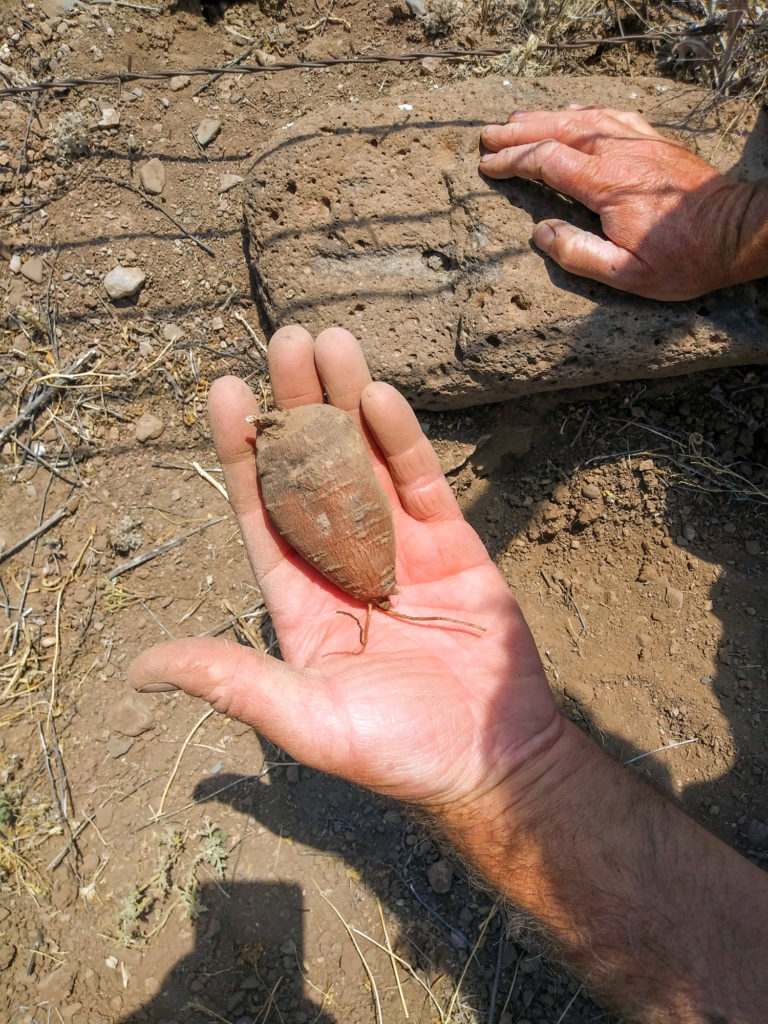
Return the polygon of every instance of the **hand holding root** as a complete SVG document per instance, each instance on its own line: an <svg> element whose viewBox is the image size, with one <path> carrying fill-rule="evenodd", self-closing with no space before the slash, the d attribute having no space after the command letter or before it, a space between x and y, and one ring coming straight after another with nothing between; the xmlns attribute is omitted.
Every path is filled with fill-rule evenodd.
<svg viewBox="0 0 768 1024"><path fill-rule="evenodd" d="M483 635L461 624L413 623L388 616L378 617L362 657L358 657L357 629L338 610L360 615L360 602L346 596L303 560L274 528L261 500L254 450L255 430L244 420L258 413L257 402L244 383L234 378L221 378L210 390L210 417L228 491L255 575L273 620L285 662L227 642L196 638L163 644L140 656L132 668L132 681L139 690L178 687L210 701L218 710L249 723L303 762L429 809L449 805L497 784L561 728L533 640L517 605L477 535L464 520L432 450L407 402L391 386L372 382L356 339L343 330L324 331L315 341L301 328L284 328L271 340L269 358L275 403L286 410L327 400L348 413L360 425L370 463L390 502L397 541L397 609L414 616L450 618L483 625Z"/></svg>
<svg viewBox="0 0 768 1024"><path fill-rule="evenodd" d="M492 178L520 177L540 181L576 199L600 217L605 239L560 220L546 220L536 226L533 242L567 271L646 297L664 300L691 299L719 287L750 280L768 273L768 187L728 179L678 142L663 137L636 113L574 105L563 111L514 112L505 125L489 125L482 134L482 144L488 151L480 161L480 172Z"/></svg>

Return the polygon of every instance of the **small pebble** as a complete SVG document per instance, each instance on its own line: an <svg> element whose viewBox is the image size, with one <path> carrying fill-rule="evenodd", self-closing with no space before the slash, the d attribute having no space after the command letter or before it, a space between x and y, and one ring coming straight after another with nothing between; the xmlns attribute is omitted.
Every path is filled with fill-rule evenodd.
<svg viewBox="0 0 768 1024"><path fill-rule="evenodd" d="M174 92L179 91L185 88L190 84L191 80L190 76L186 75L178 75L171 78L169 82L169 89Z"/></svg>
<svg viewBox="0 0 768 1024"><path fill-rule="evenodd" d="M219 178L219 190L221 194L229 191L239 185L244 180L242 176L230 173L222 173Z"/></svg>
<svg viewBox="0 0 768 1024"><path fill-rule="evenodd" d="M751 556L756 556L760 554L761 550L759 541L752 539L747 539L745 542L745 552ZM22 273L24 272L22 267Z"/></svg>
<svg viewBox="0 0 768 1024"><path fill-rule="evenodd" d="M681 610L684 603L684 595L682 591L672 587L667 587L666 592L666 601L669 606L677 610Z"/></svg>
<svg viewBox="0 0 768 1024"><path fill-rule="evenodd" d="M104 288L114 301L135 295L144 285L146 281L146 273L139 268L117 266L106 275L103 281Z"/></svg>
<svg viewBox="0 0 768 1024"><path fill-rule="evenodd" d="M195 139L201 147L206 147L216 138L220 131L221 127L221 122L214 118L207 118L202 121L196 130L195 135Z"/></svg>
<svg viewBox="0 0 768 1024"><path fill-rule="evenodd" d="M172 489L170 496L172 501L176 502L181 500L182 494L179 489Z"/></svg>
<svg viewBox="0 0 768 1024"><path fill-rule="evenodd" d="M426 873L430 886L434 892L444 894L450 891L453 878L453 867L449 860L442 858L429 866Z"/></svg>
<svg viewBox="0 0 768 1024"><path fill-rule="evenodd" d="M136 440L143 444L148 440L158 438L163 431L165 424L161 418L150 412L146 412L136 421L134 429Z"/></svg>
<svg viewBox="0 0 768 1024"><path fill-rule="evenodd" d="M108 723L113 731L117 732L124 736L136 737L152 728L155 723L154 706L151 702L143 701L138 694L130 693L110 707L108 714Z"/></svg>
<svg viewBox="0 0 768 1024"><path fill-rule="evenodd" d="M104 128L119 127L120 119L120 114L118 110L112 107L106 107L102 109L102 114L101 119L97 123L97 127Z"/></svg>
<svg viewBox="0 0 768 1024"><path fill-rule="evenodd" d="M584 484L582 487L582 496L589 500L595 500L601 498L601 492L599 487L593 484Z"/></svg>
<svg viewBox="0 0 768 1024"><path fill-rule="evenodd" d="M163 326L162 332L164 339L171 342L176 341L183 337L183 329L177 324L170 323Z"/></svg>
<svg viewBox="0 0 768 1024"><path fill-rule="evenodd" d="M23 277L32 282L38 284L42 284L44 279L44 274L45 268L42 260L38 257L32 257L23 263L20 269Z"/></svg>
<svg viewBox="0 0 768 1024"><path fill-rule="evenodd" d="M165 172L163 164L159 159L155 157L142 164L139 168L139 174L142 186L146 192L155 195L160 195L163 190L165 182Z"/></svg>

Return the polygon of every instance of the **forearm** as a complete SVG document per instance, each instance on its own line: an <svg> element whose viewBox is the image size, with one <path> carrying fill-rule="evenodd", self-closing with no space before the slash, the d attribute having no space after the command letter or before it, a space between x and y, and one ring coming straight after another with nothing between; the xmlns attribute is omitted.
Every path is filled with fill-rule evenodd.
<svg viewBox="0 0 768 1024"><path fill-rule="evenodd" d="M523 770L529 778L515 776L514 786L484 798L482 806L470 805L442 816L441 826L461 852L506 899L532 916L593 994L630 1020L662 1024L704 1024L764 1021L768 1008L768 877L706 831L625 769L608 759L570 723L566 723L554 746Z"/></svg>

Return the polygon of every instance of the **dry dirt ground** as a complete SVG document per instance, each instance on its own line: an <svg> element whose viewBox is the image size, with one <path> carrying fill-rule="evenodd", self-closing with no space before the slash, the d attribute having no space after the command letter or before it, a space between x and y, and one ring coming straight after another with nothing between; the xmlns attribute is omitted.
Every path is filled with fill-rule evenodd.
<svg viewBox="0 0 768 1024"><path fill-rule="evenodd" d="M165 637L213 632L270 649L275 642L226 502L215 488L217 468L203 409L210 380L235 371L267 395L261 328L243 255L240 180L270 134L315 105L426 87L465 75L501 73L492 63L415 63L221 77L194 96L208 78L88 86L0 100L0 966L0 1014L4 1022L373 1022L379 997L382 1020L435 1021L549 1024L606 1020L605 1014L522 936L506 934L502 915L433 842L395 806L296 764L246 729L179 695L139 698L126 691L124 667L140 649ZM422 418L462 504L523 604L563 709L601 745L681 802L694 817L759 863L768 855L766 791L768 688L764 590L768 565L767 370L746 368L667 382L637 383ZM450 33L431 39L407 6L342 2L325 6L235 4L215 10L74 4L62 19L54 1L1 0L0 63L6 85L49 74L91 76L114 70L225 65L249 46L289 60L526 39L528 30L496 18L501 5L435 5ZM645 71L649 55L610 50L555 70ZM142 269L148 279L137 297L112 301L102 281L115 264ZM139 168L156 156L165 170L164 188L147 202ZM222 122L218 135L204 147L193 136L209 117ZM583 22L590 33L615 30L608 16ZM60 512L54 523L14 553L15 545ZM145 551L154 558L117 572Z"/></svg>

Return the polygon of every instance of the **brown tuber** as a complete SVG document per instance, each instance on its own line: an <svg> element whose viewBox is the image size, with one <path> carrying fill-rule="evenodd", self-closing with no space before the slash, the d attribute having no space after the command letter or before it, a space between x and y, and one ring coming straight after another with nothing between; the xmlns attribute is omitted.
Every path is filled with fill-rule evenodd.
<svg viewBox="0 0 768 1024"><path fill-rule="evenodd" d="M388 597L395 592L395 533L389 499L375 476L358 427L346 412L330 404L312 404L258 416L257 465L265 508L278 531L305 560L339 588L362 602L388 609Z"/></svg>
<svg viewBox="0 0 768 1024"><path fill-rule="evenodd" d="M444 616L411 616L390 610L389 597L397 591L395 572L396 539L390 501L374 473L359 430L353 419L345 411L328 404L308 404L285 411L280 410L247 419L257 424L256 458L264 507L277 530L306 561L340 589L368 606L364 625L346 610L337 614L350 615L358 624L362 649L367 643L371 614L374 606L389 616L416 622L446 621L484 631L484 627Z"/></svg>

